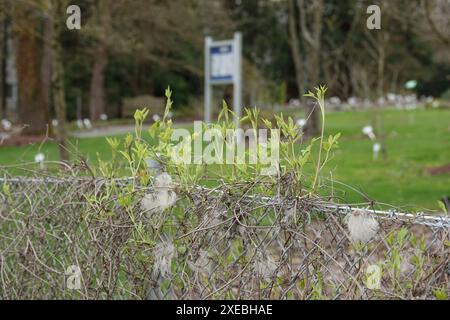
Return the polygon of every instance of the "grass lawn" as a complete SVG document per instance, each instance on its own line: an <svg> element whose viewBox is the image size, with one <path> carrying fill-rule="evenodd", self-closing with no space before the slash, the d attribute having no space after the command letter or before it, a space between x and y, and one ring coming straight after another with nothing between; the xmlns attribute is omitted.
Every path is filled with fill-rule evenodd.
<svg viewBox="0 0 450 320"><path fill-rule="evenodd" d="M369 112L356 112L334 113L328 115L327 132L332 133L341 132L340 148L335 152L335 156L328 168L333 170L333 177L352 186L365 193L370 197L379 201L403 207L411 206L417 209L425 208L432 209L438 209L437 201L445 195L450 196L450 174L431 176L425 172L425 168L450 164L450 110L416 110L412 111L386 110L383 114L387 151L387 160L374 161L372 154L372 143L368 138L364 138L361 132L362 127L366 124L370 124L374 115ZM360 201L361 197L349 194L350 202Z"/></svg>
<svg viewBox="0 0 450 320"><path fill-rule="evenodd" d="M364 125L371 124L373 116L373 112L344 112L327 114L326 134L334 134L341 131L340 147L335 153L324 173L343 183L348 184L366 194L369 198L407 209L438 209L437 201L445 195L450 196L450 173L432 177L425 172L425 168L450 164L450 110L415 110L411 111L389 110L384 110L382 114L386 138L387 154L387 159L374 161L372 155L372 142L362 134L361 130ZM41 145L33 145L21 147L0 147L0 166L19 163L33 162L36 153L43 152L46 156L46 160L58 160L57 149L53 143L48 143ZM84 155L91 161L95 161L98 153L104 161L110 153L110 148L105 138L95 138L71 139L72 149ZM366 200L361 196L347 189L346 200L350 202L361 202ZM336 189L343 187L336 183Z"/></svg>

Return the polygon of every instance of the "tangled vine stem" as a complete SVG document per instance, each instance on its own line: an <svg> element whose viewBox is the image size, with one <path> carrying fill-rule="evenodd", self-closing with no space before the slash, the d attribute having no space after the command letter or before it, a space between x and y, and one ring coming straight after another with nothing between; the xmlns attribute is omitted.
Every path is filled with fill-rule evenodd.
<svg viewBox="0 0 450 320"><path fill-rule="evenodd" d="M177 203L171 208L158 212L147 212L140 206L144 195L154 191L152 187L140 186L131 193L127 193L128 185L138 185L133 178L117 179L98 179L36 176L32 178L0 178L0 209L1 234L0 243L0 297L4 299L72 298L77 299L208 299L212 298L259 299L311 299L430 298L441 297L449 292L449 256L448 251L450 226L448 217L374 210L334 204L318 197L263 197L253 192L254 184L234 186L222 184L213 189L198 187L178 191ZM363 216L369 212L380 227L367 244L353 243L347 220L348 215ZM367 282L371 276L369 266L378 266L381 270L379 286L373 289ZM73 288L73 276L79 276L79 287ZM80 274L68 273L74 265L79 268ZM125 204L131 200L131 208Z"/></svg>
<svg viewBox="0 0 450 320"><path fill-rule="evenodd" d="M7 299L75 298L80 299L346 299L395 298L444 298L449 296L449 218L430 215L379 211L372 203L366 207L337 204L334 187L330 192L319 175L338 139L339 134L323 139L323 125L316 168L312 182L304 170L311 157L312 143L299 150L293 147L303 136L291 117L275 116L276 126L283 136L279 144L284 163L275 162L273 176L260 175L260 163L253 166L234 164L228 177L222 167L217 171L223 175L214 181L215 188L200 187L202 179L212 180L205 167L176 164L171 161L175 149L171 139L173 130L172 122L166 118L172 104L171 89L166 89L167 104L163 119L152 124L148 131L153 144L143 138L143 125L149 109L137 110L135 136L128 134L122 142L116 138L106 138L112 153L110 161L100 161L94 171L86 162L53 171L41 162L41 171L26 170L28 177L9 177L8 171L0 181L0 297ZM224 104L221 115L225 120L210 125L220 132L237 128L230 120L228 107ZM243 121L249 121L254 132L259 127L259 110L247 110ZM324 86L311 95L320 105L324 125ZM270 130L275 124L267 119L261 119ZM187 141L198 139L194 132ZM118 178L124 172L132 178ZM103 179L97 179L95 173L100 172ZM333 195L329 197L317 196L324 193ZM327 155L322 159L322 148Z"/></svg>

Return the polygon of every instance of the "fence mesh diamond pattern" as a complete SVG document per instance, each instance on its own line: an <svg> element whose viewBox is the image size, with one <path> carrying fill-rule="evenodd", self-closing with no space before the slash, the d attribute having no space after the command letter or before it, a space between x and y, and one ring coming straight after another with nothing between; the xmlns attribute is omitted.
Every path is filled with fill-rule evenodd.
<svg viewBox="0 0 450 320"><path fill-rule="evenodd" d="M33 178L5 178L1 180L0 205L1 236L0 241L0 297L4 299L52 299L56 298L83 299L308 299L434 298L439 291L448 294L450 289L449 220L445 217L408 215L338 206L308 197L289 197L263 198L252 193L253 186L235 188L225 185L214 189L194 188L188 192L179 192L176 206L159 212L142 210L142 197L152 191L139 186L125 198L123 193L134 180L61 179L37 177ZM373 227L371 238L366 240L367 231L350 229L367 228L366 224ZM132 211L122 205L124 201L132 201ZM355 242L358 231L365 233Z"/></svg>

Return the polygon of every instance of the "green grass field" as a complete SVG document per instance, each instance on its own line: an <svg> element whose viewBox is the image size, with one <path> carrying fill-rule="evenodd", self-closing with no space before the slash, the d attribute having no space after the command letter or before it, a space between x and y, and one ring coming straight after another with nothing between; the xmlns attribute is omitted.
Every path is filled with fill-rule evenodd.
<svg viewBox="0 0 450 320"><path fill-rule="evenodd" d="M397 206L412 206L416 209L427 208L437 208L437 201L445 195L450 195L450 175L430 176L425 172L425 168L450 164L450 110L416 110L412 111L386 110L383 114L387 151L387 160L374 161L372 155L372 142L367 138L363 137L361 130L365 124L369 124L373 116L368 112L358 113L354 112L329 114L327 126L328 133L342 132L340 147L336 152L330 166L333 170L333 177L354 187L364 192L371 198ZM359 201L357 197L350 195L350 200Z"/></svg>
<svg viewBox="0 0 450 320"><path fill-rule="evenodd" d="M326 134L341 133L340 146L323 173L362 192L372 199L407 209L438 209L437 201L445 195L450 196L450 174L431 176L424 171L428 167L435 167L450 164L450 110L416 110L410 111L386 110L382 112L387 150L387 159L373 160L372 151L373 142L363 135L361 130L364 125L372 124L373 112L351 112L329 113L326 118ZM43 152L46 156L46 160L58 160L57 149L53 142L40 145L33 145L21 147L0 147L0 166L20 163L33 162L36 153ZM110 153L110 148L105 139L100 138L71 139L72 149L86 156L89 161L95 161L98 154L105 161ZM348 192L345 199L350 202L361 202L366 200L355 192ZM342 187L335 183L336 190Z"/></svg>

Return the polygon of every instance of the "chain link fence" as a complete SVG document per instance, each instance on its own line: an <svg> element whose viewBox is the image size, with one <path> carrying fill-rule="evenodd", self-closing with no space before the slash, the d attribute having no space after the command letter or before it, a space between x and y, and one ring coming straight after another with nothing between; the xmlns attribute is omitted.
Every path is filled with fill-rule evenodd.
<svg viewBox="0 0 450 320"><path fill-rule="evenodd" d="M337 205L309 195L290 197L287 191L276 197L260 197L257 192L261 186L254 183L223 184L213 189L194 187L189 190L167 187L171 193L164 193L166 204L162 211L149 207L146 201L154 201L161 191L139 185L134 179L106 180L83 178L58 178L38 176L34 178L0 178L0 298L5 299L412 299L432 299L448 296L450 291L449 218L423 214L408 214Z"/></svg>

